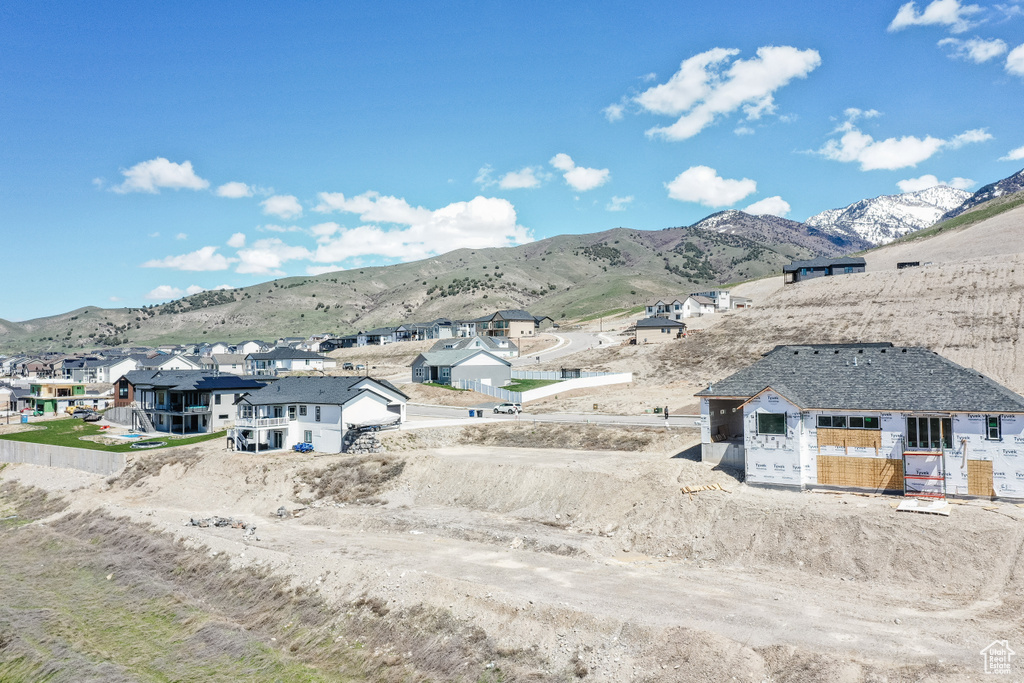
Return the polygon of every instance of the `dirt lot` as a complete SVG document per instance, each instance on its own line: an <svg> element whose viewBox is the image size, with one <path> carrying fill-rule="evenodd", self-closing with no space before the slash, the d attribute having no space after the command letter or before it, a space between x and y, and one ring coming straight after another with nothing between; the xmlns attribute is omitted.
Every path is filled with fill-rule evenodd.
<svg viewBox="0 0 1024 683"><path fill-rule="evenodd" d="M330 604L375 599L385 610L438 609L479 629L502 652L533 652L537 668L524 679L551 680L581 675L594 681L731 680L960 680L981 672L980 650L996 638L1022 643L1024 510L1005 503L957 505L949 519L895 512L892 498L763 490L746 486L731 474L694 461L693 438L612 429L589 437L598 448L614 447L616 439L628 434L634 451L554 449L467 445L405 451L366 458L228 454L217 443L182 449L182 457L108 481L74 472L10 465L0 476L62 491L71 504L63 514L97 509L145 523L226 556L237 566L269 568L291 578L291 585L313 588ZM212 515L230 516L258 525L254 538L234 529L183 527L185 520ZM524 427L518 441L552 444L558 436ZM680 487L718 484L725 488L686 495ZM474 439L500 441L500 435L475 426ZM281 518L273 514L282 506L297 513Z"/></svg>

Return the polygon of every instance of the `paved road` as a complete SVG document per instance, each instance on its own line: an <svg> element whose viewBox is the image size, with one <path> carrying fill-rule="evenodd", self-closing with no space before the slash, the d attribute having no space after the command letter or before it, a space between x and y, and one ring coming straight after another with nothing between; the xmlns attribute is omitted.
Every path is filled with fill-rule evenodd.
<svg viewBox="0 0 1024 683"><path fill-rule="evenodd" d="M537 357L539 356L541 362L546 362L574 354L590 348L609 343L609 340L600 338L598 334L582 332L570 332L564 333L560 332L551 334L562 342L560 345L550 350L513 359L513 366L529 370L529 366L538 364Z"/></svg>
<svg viewBox="0 0 1024 683"><path fill-rule="evenodd" d="M411 417L416 417L453 420L457 419L472 420L511 420L564 423L586 423L616 425L647 426L699 427L699 416L691 415L682 415L672 416L666 421L663 416L653 414L633 415L576 414L568 413L536 413L524 412L517 416L492 413L491 408L496 403L480 404L484 411L484 418L469 418L469 408L415 404L409 403L407 407L407 414Z"/></svg>

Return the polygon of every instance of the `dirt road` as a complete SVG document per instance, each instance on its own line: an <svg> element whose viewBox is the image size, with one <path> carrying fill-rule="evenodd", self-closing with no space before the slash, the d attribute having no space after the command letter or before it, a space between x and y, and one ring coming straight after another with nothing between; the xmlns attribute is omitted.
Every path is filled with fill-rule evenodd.
<svg viewBox="0 0 1024 683"><path fill-rule="evenodd" d="M171 465L125 489L86 475L21 466L7 468L2 475L53 488L74 489L72 510L102 509L143 522L230 555L236 563L268 565L340 603L370 594L392 606L431 605L470 620L508 648L536 648L559 670L578 657L587 666L588 680L819 680L860 680L871 675L954 681L981 670L978 652L995 638L1024 642L1019 616L1024 510L1002 503L987 511L979 502L957 506L949 519L896 513L889 498L763 490L746 486L728 474L687 459L656 453L460 447L385 456L402 462L401 474L383 485L371 505L321 499L305 505L310 477L300 471L346 461L341 457L272 456L259 458L223 452L213 444L202 446L200 459ZM238 530L182 527L191 516L228 515L257 524L257 539L246 540ZM683 495L680 486L718 484L726 489ZM282 505L300 516L279 518L272 514Z"/></svg>

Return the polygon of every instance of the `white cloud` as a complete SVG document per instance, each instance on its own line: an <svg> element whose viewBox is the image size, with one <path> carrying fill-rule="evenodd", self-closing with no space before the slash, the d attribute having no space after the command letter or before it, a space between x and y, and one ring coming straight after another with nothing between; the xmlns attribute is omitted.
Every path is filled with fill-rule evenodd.
<svg viewBox="0 0 1024 683"><path fill-rule="evenodd" d="M532 189L540 186L543 181L549 179L550 175L545 173L541 167L525 167L518 171L513 171L506 173L497 180L492 177L493 169L488 163L479 170L474 182L483 188L490 187L496 185L503 189Z"/></svg>
<svg viewBox="0 0 1024 683"><path fill-rule="evenodd" d="M259 204L263 207L263 213L267 215L274 215L286 220L290 220L301 216L303 212L302 206L294 195L273 195Z"/></svg>
<svg viewBox="0 0 1024 683"><path fill-rule="evenodd" d="M234 248L240 248L245 246L246 240L246 235L240 231L236 233L232 234L227 243L228 246Z"/></svg>
<svg viewBox="0 0 1024 683"><path fill-rule="evenodd" d="M944 148L957 149L967 144L988 140L993 137L983 129L968 130L949 139L944 139L927 136L920 138L913 136L876 140L870 135L859 130L852 122L864 114L859 110L846 110L847 120L834 131L843 133L839 139L830 139L816 152L826 158L842 162L859 162L862 170L892 170L913 166L931 157Z"/></svg>
<svg viewBox="0 0 1024 683"><path fill-rule="evenodd" d="M610 170L582 167L577 166L570 156L564 153L558 153L548 162L557 169L563 172L563 176L569 186L577 191L582 192L597 188L607 183L610 179Z"/></svg>
<svg viewBox="0 0 1024 683"><path fill-rule="evenodd" d="M939 186L946 186L958 189L965 190L974 185L974 181L967 178L955 177L947 181L941 181L934 175L928 174L919 177L902 180L897 182L897 185L902 192L913 192Z"/></svg>
<svg viewBox="0 0 1024 683"><path fill-rule="evenodd" d="M364 256L373 255L410 261L461 248L481 248L511 246L532 241L531 231L516 223L516 213L512 204L505 199L477 197L467 202L457 202L433 211L420 207L412 207L402 199L373 192L348 198L340 193L320 193L318 211L340 211L356 214L367 224L353 228L341 228L328 239L322 239L313 258L317 263L335 263ZM383 228L375 223L389 223L400 227Z"/></svg>
<svg viewBox="0 0 1024 683"><path fill-rule="evenodd" d="M114 296L110 296L109 299L112 302L118 302L123 301L121 297Z"/></svg>
<svg viewBox="0 0 1024 683"><path fill-rule="evenodd" d="M756 58L731 60L740 52L736 49L715 48L684 60L679 69L667 82L650 88L634 98L641 108L651 113L674 116L681 115L672 126L650 128L646 135L671 140L685 140L697 134L716 119L742 108L750 121L775 112L774 93L795 78L804 78L822 62L816 49L801 50L788 46L765 46L758 49Z"/></svg>
<svg viewBox="0 0 1024 683"><path fill-rule="evenodd" d="M314 255L306 247L288 245L278 238L267 238L255 242L250 248L240 249L237 253L239 264L235 271L244 274L260 274L283 275L281 267L284 262L292 260L309 259Z"/></svg>
<svg viewBox="0 0 1024 683"><path fill-rule="evenodd" d="M304 232L304 229L296 225L284 226L273 224L264 224L266 225L257 226L256 230L263 232L287 233L296 232Z"/></svg>
<svg viewBox="0 0 1024 683"><path fill-rule="evenodd" d="M606 206L606 211L623 211L635 200L633 195L623 197L613 196L610 201Z"/></svg>
<svg viewBox="0 0 1024 683"><path fill-rule="evenodd" d="M174 163L163 157L159 157L154 159L138 163L130 168L120 170L125 179L120 185L112 187L113 191L120 193L138 192L159 193L160 188L201 190L210 186L208 181L199 177L194 171L190 161L186 161L180 164Z"/></svg>
<svg viewBox="0 0 1024 683"><path fill-rule="evenodd" d="M681 173L672 181L666 184L670 198L682 201L695 202L714 208L732 205L756 191L756 181L746 178L739 180L721 178L715 169L705 166L694 166Z"/></svg>
<svg viewBox="0 0 1024 683"><path fill-rule="evenodd" d="M529 189L539 187L542 181L543 172L534 167L526 167L518 171L509 172L502 176L498 183L500 188L505 189Z"/></svg>
<svg viewBox="0 0 1024 683"><path fill-rule="evenodd" d="M977 37L965 40L950 37L942 39L938 43L939 47L951 47L950 57L962 59L980 64L1000 56L1008 51L1007 43L999 39L986 40Z"/></svg>
<svg viewBox="0 0 1024 683"><path fill-rule="evenodd" d="M219 247L213 246L206 246L196 251L186 254L151 260L142 264L143 267L172 268L185 271L212 271L228 269L236 259L226 257L216 251Z"/></svg>
<svg viewBox="0 0 1024 683"><path fill-rule="evenodd" d="M740 126L735 128L733 132L737 135L751 135L755 133L755 129L745 126Z"/></svg>
<svg viewBox="0 0 1024 683"><path fill-rule="evenodd" d="M206 289L197 285L192 285L187 287L185 291L186 295L191 295L200 293L207 290Z"/></svg>
<svg viewBox="0 0 1024 683"><path fill-rule="evenodd" d="M232 286L227 284L223 284L213 288L214 291L228 290L232 290L236 288Z"/></svg>
<svg viewBox="0 0 1024 683"><path fill-rule="evenodd" d="M312 226L309 230L311 234L319 240L327 238L336 233L342 228L338 223L332 222L325 222Z"/></svg>
<svg viewBox="0 0 1024 683"><path fill-rule="evenodd" d="M160 285L155 288L143 296L146 300L161 301L179 298L184 295L184 291L178 288L168 285Z"/></svg>
<svg viewBox="0 0 1024 683"><path fill-rule="evenodd" d="M604 108L602 111L608 121L613 122L621 120L624 115L624 107L622 104L614 103Z"/></svg>
<svg viewBox="0 0 1024 683"><path fill-rule="evenodd" d="M180 232L175 237L176 240L186 240L188 239L188 235L186 233Z"/></svg>
<svg viewBox="0 0 1024 683"><path fill-rule="evenodd" d="M151 238L156 238L160 237L160 232L155 232L147 234L149 235L147 236Z"/></svg>
<svg viewBox="0 0 1024 683"><path fill-rule="evenodd" d="M1005 70L1012 75L1024 76L1024 44L1021 44L1012 50L1007 56L1005 66Z"/></svg>
<svg viewBox="0 0 1024 683"><path fill-rule="evenodd" d="M889 26L888 31L895 32L911 26L924 26L935 25L946 26L953 33L961 33L966 31L973 25L968 18L984 9L980 6L971 4L963 5L957 0L933 0L919 14L914 1L908 2L901 6Z"/></svg>
<svg viewBox="0 0 1024 683"><path fill-rule="evenodd" d="M314 276L326 273L340 271L346 269L338 265L330 264L332 265L316 266L307 266L305 270L306 274L309 275Z"/></svg>
<svg viewBox="0 0 1024 683"><path fill-rule="evenodd" d="M242 182L232 181L219 186L215 192L217 196L228 198L241 198L253 196L254 192L253 188Z"/></svg>
<svg viewBox="0 0 1024 683"><path fill-rule="evenodd" d="M490 164L484 164L479 170L474 182L482 187L488 187L495 184L492 175L493 169ZM321 204L314 208L314 210L321 211L327 211L332 209L325 208L331 206L330 201L325 201L321 198ZM323 195L333 196L332 193L320 193Z"/></svg>
<svg viewBox="0 0 1024 683"><path fill-rule="evenodd" d="M1000 158L999 161L1014 161L1024 159L1024 145L1015 149L1009 151L1006 156Z"/></svg>
<svg viewBox="0 0 1024 683"><path fill-rule="evenodd" d="M780 197L782 196L773 196L758 201L750 205L743 210L750 215L771 215L781 217L785 217L791 210L791 205Z"/></svg>

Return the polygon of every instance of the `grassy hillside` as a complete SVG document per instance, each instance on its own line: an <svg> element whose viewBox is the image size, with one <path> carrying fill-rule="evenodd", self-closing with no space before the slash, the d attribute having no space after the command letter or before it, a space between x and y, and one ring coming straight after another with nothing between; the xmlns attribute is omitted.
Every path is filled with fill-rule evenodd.
<svg viewBox="0 0 1024 683"><path fill-rule="evenodd" d="M286 278L235 290L205 292L160 305L138 308L104 309L90 306L59 315L18 323L0 320L0 351L63 350L111 345L176 343L199 340L240 341L246 339L306 335L319 332L350 333L383 325L429 320L438 317L473 317L502 308L524 308L562 321L616 308L634 308L652 298L678 295L704 287L778 272L785 262L815 255L809 247L692 227L643 232L621 228L595 234L558 236L514 248L460 250L417 262L336 272L318 276Z"/></svg>

